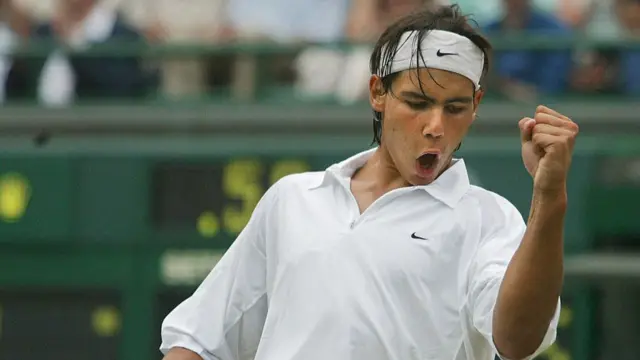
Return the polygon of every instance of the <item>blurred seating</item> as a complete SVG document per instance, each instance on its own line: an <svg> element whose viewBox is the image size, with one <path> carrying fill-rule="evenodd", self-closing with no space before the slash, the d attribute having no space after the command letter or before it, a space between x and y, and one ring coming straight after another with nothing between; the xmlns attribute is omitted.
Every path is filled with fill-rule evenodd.
<svg viewBox="0 0 640 360"><path fill-rule="evenodd" d="M0 79L2 79L0 90L0 103L4 102L7 97L7 92L10 88L14 93L24 91L19 82L13 84L8 82L9 74L15 66L14 65L12 54L21 41L29 35L31 23L28 16L18 7L8 1L2 1L0 5Z"/></svg>
<svg viewBox="0 0 640 360"><path fill-rule="evenodd" d="M489 0L481 2L464 0L272 0L4 0L0 25L0 75L4 76L4 86L0 88L0 99L28 101L64 105L87 99L125 98L140 101L150 96L172 101L199 99L206 101L234 98L246 101L335 101L346 104L367 100L368 57L373 43L385 27L399 17L421 7L457 3L483 27L497 48L493 71L487 82L490 95L533 101L540 97L607 94L635 96L640 92L640 47L633 45L640 23L640 4L635 0L611 0L607 3L595 0ZM104 18L116 18L112 33L103 29L103 36L89 35L92 40L74 41L60 33L60 5L67 2L74 3L95 2ZM74 26L88 31L86 24L96 17L87 15ZM54 44L51 50L42 45L42 41ZM45 83L58 85L45 91ZM158 85L154 78L156 69L159 73Z"/></svg>
<svg viewBox="0 0 640 360"><path fill-rule="evenodd" d="M127 100L144 98L153 84L153 77L144 70L140 55L133 55L129 57L113 56L92 57L83 55L82 50L93 47L109 46L114 40L139 47L144 47L143 38L137 30L126 23L115 9L97 0L58 0L51 16L31 21L28 37L30 42L45 42L51 44L50 48L37 56L13 58L5 80L5 99L10 100L37 100L42 104L49 106L68 106L76 101L97 100L101 101L114 99Z"/></svg>
<svg viewBox="0 0 640 360"><path fill-rule="evenodd" d="M233 34L227 20L227 0L129 0L119 5L128 10L133 22L142 29L149 41L154 44L197 44L201 46L209 46L221 43L231 38ZM232 59L228 56L215 57L203 56L191 56L187 57L171 57L163 59L159 64L161 75L160 95L171 99L200 96L210 91L213 84L218 84L228 85Z"/></svg>

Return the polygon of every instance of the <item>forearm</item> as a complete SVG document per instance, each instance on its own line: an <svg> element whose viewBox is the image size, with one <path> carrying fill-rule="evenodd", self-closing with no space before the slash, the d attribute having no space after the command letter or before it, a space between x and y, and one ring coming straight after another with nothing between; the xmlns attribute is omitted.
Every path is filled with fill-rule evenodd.
<svg viewBox="0 0 640 360"><path fill-rule="evenodd" d="M564 221L567 203L566 190L555 192L534 191L527 229L521 244L509 264L500 289L493 317L493 331L494 341L501 354L510 359L521 359L533 353L541 343L556 309L563 282L563 243Z"/></svg>

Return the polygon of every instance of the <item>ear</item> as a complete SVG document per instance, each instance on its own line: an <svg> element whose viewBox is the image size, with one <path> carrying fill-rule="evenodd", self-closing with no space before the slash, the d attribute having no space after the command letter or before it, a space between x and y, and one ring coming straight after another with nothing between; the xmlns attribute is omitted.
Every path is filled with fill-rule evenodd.
<svg viewBox="0 0 640 360"><path fill-rule="evenodd" d="M371 105L373 110L377 112L384 112L385 103L386 97L382 83L382 81L380 77L376 75L371 75L369 83L369 96Z"/></svg>
<svg viewBox="0 0 640 360"><path fill-rule="evenodd" d="M477 90L475 94L474 99L473 101L474 105L473 121L475 121L477 112L483 97L485 93L483 89L482 88L478 90Z"/></svg>

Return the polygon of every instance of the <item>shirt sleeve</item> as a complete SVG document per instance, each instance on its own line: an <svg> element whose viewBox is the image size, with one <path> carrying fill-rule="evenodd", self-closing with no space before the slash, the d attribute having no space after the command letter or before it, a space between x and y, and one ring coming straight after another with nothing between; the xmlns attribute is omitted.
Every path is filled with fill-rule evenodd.
<svg viewBox="0 0 640 360"><path fill-rule="evenodd" d="M547 349L556 340L557 328L561 308L559 299L555 313L542 342L534 353L524 359L506 359L500 355L493 340L492 328L493 314L500 287L508 265L523 237L526 229L526 225L522 217L516 208L506 200L499 198L499 211L495 214L487 215L493 217L488 221L492 224L483 238L470 268L470 279L467 298L470 309L471 321L475 330L488 342L495 353L503 360L527 360L532 359Z"/></svg>
<svg viewBox="0 0 640 360"><path fill-rule="evenodd" d="M162 343L160 350L165 354L174 347L185 348L194 352L206 360L237 360L252 359L257 349L267 313L266 280L266 246L267 216L275 201L275 187L271 187L260 201L253 213L251 219L221 259L193 294L178 306L164 319L161 330Z"/></svg>

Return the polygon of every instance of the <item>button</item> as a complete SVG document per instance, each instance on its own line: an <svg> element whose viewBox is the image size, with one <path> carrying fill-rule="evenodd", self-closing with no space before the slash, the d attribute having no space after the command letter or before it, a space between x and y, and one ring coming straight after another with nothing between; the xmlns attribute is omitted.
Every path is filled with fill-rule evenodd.
<svg viewBox="0 0 640 360"><path fill-rule="evenodd" d="M352 221L350 224L350 229L353 229L355 227L356 223L356 221Z"/></svg>

